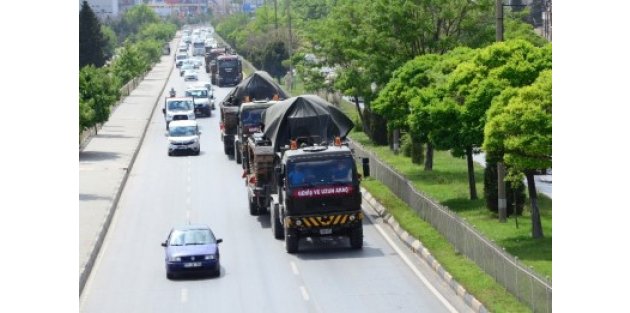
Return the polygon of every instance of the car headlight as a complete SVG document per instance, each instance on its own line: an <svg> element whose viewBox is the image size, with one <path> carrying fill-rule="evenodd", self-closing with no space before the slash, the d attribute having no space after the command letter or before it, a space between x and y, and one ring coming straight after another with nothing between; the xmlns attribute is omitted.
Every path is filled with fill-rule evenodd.
<svg viewBox="0 0 630 313"><path fill-rule="evenodd" d="M173 262L181 262L181 257L171 257L169 260Z"/></svg>
<svg viewBox="0 0 630 313"><path fill-rule="evenodd" d="M212 260L216 259L216 255L212 254L208 255L205 255L205 258L203 259L208 260Z"/></svg>

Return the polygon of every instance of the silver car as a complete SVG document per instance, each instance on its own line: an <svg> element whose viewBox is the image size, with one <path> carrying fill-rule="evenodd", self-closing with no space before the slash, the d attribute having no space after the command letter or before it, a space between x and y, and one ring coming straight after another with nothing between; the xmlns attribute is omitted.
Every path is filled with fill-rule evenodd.
<svg viewBox="0 0 630 313"><path fill-rule="evenodd" d="M193 70L185 70L183 76L185 81L195 80L196 82L198 79L198 73L196 70L192 69Z"/></svg>
<svg viewBox="0 0 630 313"><path fill-rule="evenodd" d="M195 120L179 120L170 122L170 128L166 134L169 143L168 150L168 155L171 156L178 153L191 153L195 155L200 155L200 143L199 136L201 135L198 124Z"/></svg>

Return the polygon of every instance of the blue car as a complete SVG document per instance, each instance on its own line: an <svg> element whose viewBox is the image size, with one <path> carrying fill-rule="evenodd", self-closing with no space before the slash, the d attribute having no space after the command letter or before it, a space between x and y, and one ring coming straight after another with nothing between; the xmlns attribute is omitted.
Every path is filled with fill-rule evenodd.
<svg viewBox="0 0 630 313"><path fill-rule="evenodd" d="M213 233L209 227L205 225L188 225L172 229L166 241L161 244L165 249L165 255L166 275L168 279L173 279L177 274L192 273L207 273L216 277L220 275L220 257L218 244L222 242L222 239L216 239Z"/></svg>

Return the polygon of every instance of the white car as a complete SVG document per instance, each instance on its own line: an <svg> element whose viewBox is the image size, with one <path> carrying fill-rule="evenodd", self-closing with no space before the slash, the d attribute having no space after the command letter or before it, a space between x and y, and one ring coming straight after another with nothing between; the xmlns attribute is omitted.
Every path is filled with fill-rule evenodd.
<svg viewBox="0 0 630 313"><path fill-rule="evenodd" d="M181 67L184 62L184 61L188 59L188 55L187 54L179 53L175 56L176 66L177 68Z"/></svg>
<svg viewBox="0 0 630 313"><path fill-rule="evenodd" d="M198 79L198 73L196 70L192 69L193 70L186 70L183 75L185 81L193 80L197 81Z"/></svg>
<svg viewBox="0 0 630 313"><path fill-rule="evenodd" d="M164 107L162 111L164 115L166 124L166 128L168 131L169 126L172 121L183 120L194 120L196 117L194 111L194 103L193 98L187 97L182 97L178 98L172 97L174 98L166 98L165 101Z"/></svg>
<svg viewBox="0 0 630 313"><path fill-rule="evenodd" d="M188 62L184 62L182 66L180 68L180 76L184 76L185 71L190 70L194 70L195 68L193 64Z"/></svg>
<svg viewBox="0 0 630 313"><path fill-rule="evenodd" d="M196 120L180 120L171 122L170 128L166 134L169 143L168 148L168 155L171 156L177 153L190 152L195 155L200 155L200 141L199 136L202 135Z"/></svg>

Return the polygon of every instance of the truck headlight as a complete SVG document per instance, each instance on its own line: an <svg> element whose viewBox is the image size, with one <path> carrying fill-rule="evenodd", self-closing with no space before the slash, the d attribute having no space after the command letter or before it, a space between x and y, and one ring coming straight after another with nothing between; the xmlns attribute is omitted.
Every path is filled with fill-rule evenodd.
<svg viewBox="0 0 630 313"><path fill-rule="evenodd" d="M298 226L301 226L302 225L302 221L298 219L296 222L297 227Z"/></svg>
<svg viewBox="0 0 630 313"><path fill-rule="evenodd" d="M350 215L349 219L350 221L354 221L356 218L354 215Z"/></svg>

